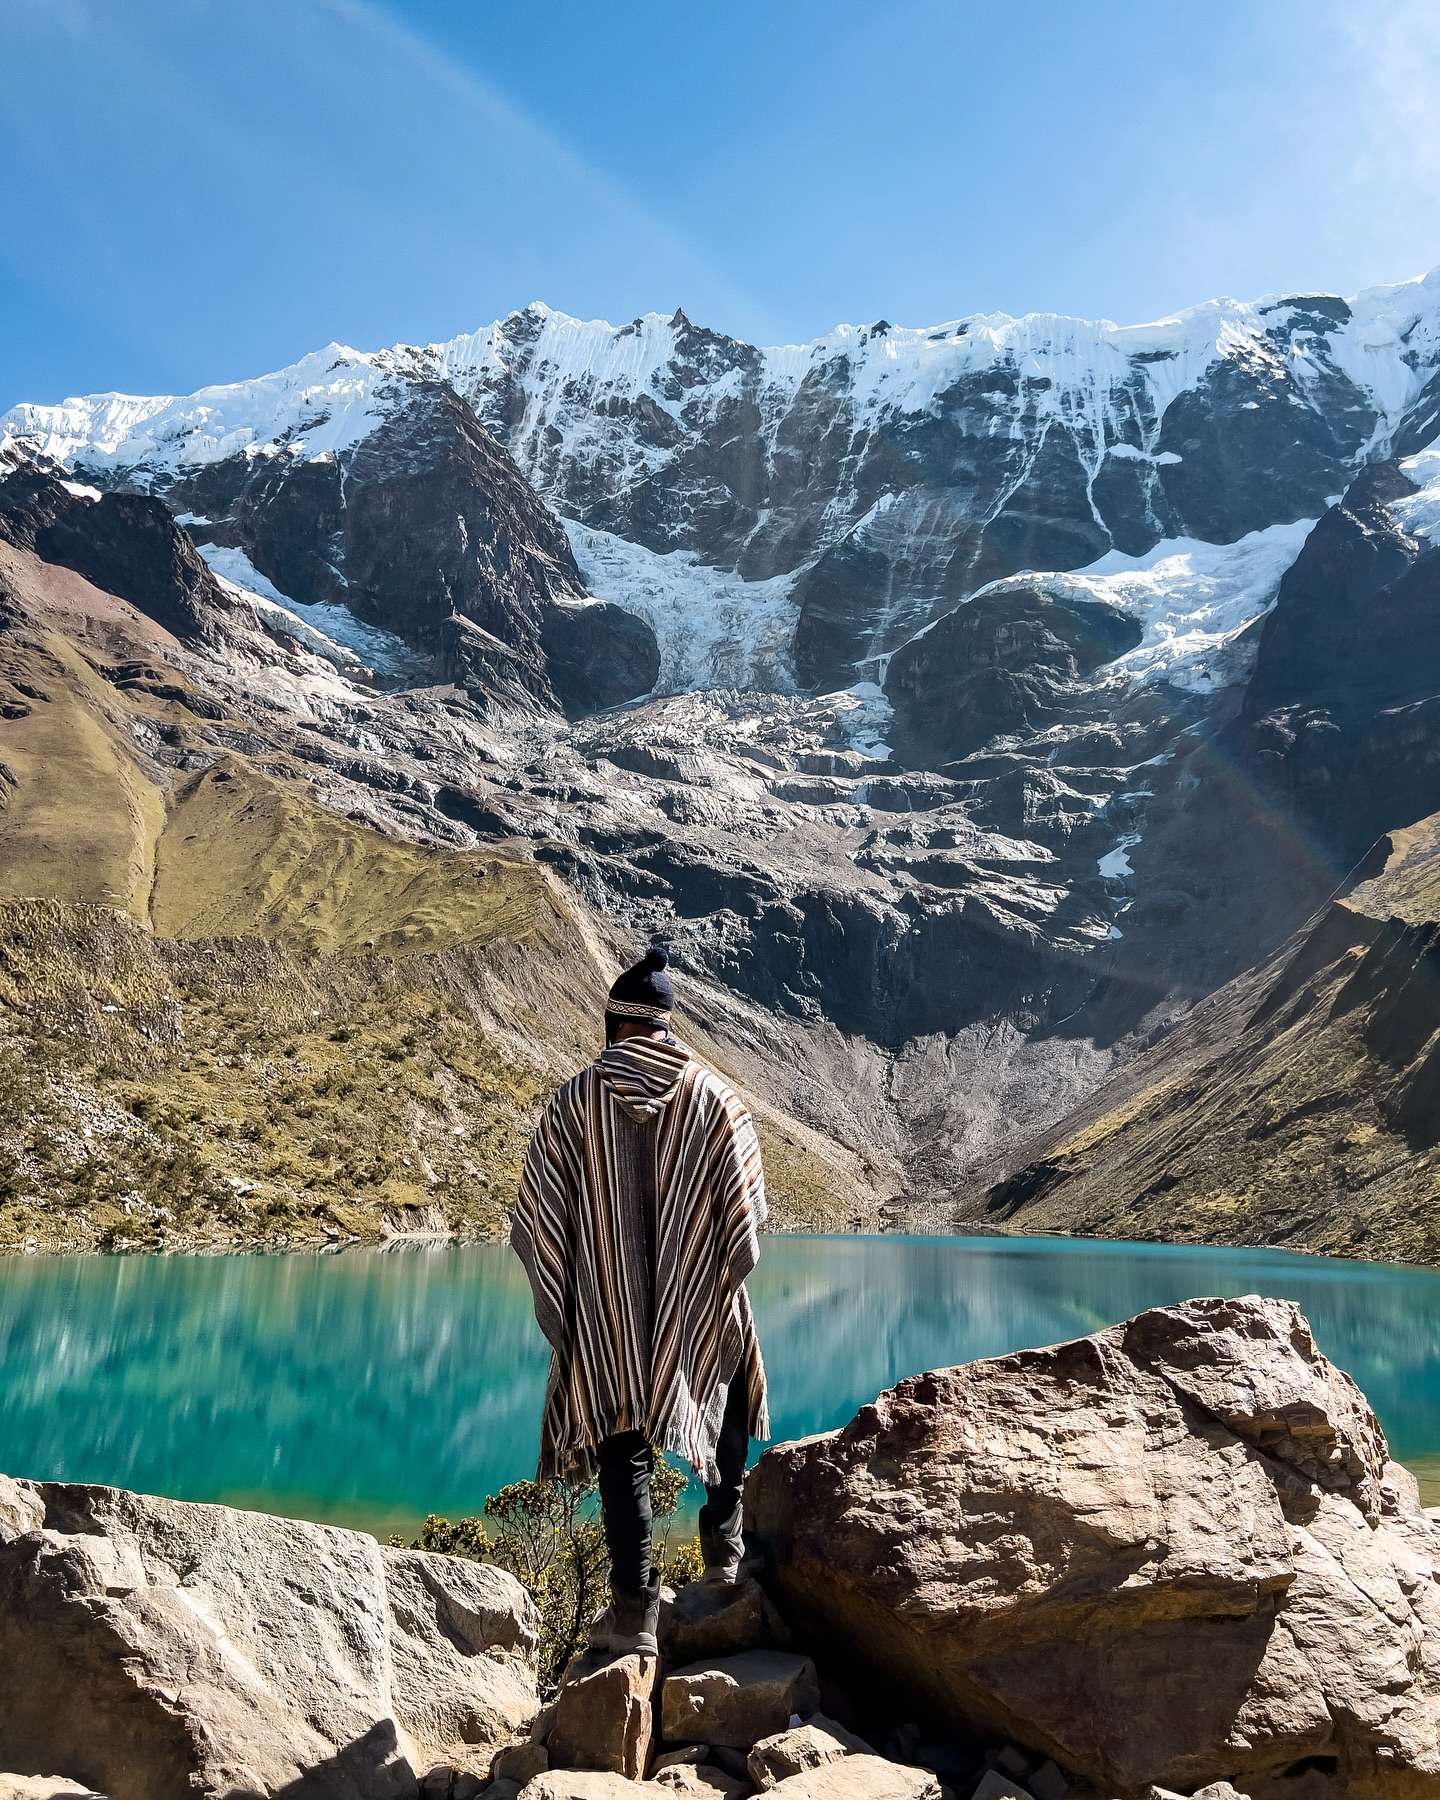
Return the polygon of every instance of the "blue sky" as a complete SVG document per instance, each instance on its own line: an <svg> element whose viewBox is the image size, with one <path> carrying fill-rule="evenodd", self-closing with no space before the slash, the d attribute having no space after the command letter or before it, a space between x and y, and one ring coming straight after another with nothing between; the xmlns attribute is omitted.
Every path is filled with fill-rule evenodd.
<svg viewBox="0 0 1440 1800"><path fill-rule="evenodd" d="M976 310L1051 310L1137 321L1214 295L1358 287L1414 275L1440 262L1440 8L1431 0L950 0L547 1L541 6L468 0L0 0L0 405L99 389L177 392L274 368L334 338L363 347L452 336L539 297L567 311L617 320L682 304L694 319L763 342L807 340L843 319L931 323Z"/></svg>

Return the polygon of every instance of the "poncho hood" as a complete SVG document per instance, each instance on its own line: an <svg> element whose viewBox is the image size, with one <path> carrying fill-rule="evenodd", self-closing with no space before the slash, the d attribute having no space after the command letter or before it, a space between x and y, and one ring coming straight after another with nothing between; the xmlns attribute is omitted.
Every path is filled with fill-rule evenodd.
<svg viewBox="0 0 1440 1800"><path fill-rule="evenodd" d="M672 1040L632 1038L606 1047L595 1065L603 1084L627 1113L641 1123L656 1118L676 1094L691 1058L685 1047Z"/></svg>

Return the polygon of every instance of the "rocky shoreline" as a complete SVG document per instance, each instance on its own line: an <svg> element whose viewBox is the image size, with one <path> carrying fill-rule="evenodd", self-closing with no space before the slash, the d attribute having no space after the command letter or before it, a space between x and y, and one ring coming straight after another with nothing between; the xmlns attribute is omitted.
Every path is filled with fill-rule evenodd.
<svg viewBox="0 0 1440 1800"><path fill-rule="evenodd" d="M1322 1357L1294 1304L1251 1297L1162 1307L1074 1342L919 1375L880 1396L841 1431L771 1448L748 1478L747 1525L753 1556L735 1590L683 1589L666 1599L659 1658L577 1659L549 1700L535 1679L538 1615L520 1584L495 1566L382 1546L360 1533L92 1487L0 1479L0 1763L4 1800L90 1792L124 1800L206 1795L301 1800L622 1800L680 1792L734 1800L759 1792L799 1800L1160 1800L1167 1794L1260 1800L1403 1800L1440 1793L1440 1509L1426 1513L1356 1385Z"/></svg>

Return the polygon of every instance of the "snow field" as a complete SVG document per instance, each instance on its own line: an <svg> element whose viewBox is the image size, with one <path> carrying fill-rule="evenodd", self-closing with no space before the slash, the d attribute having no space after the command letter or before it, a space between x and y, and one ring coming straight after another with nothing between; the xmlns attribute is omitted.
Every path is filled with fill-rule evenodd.
<svg viewBox="0 0 1440 1800"><path fill-rule="evenodd" d="M793 593L800 571L755 583L702 564L692 551L657 553L625 539L565 520L572 549L590 592L645 617L655 632L662 657L656 694L672 694L706 688L760 689L788 694L795 691L791 646L797 614Z"/></svg>
<svg viewBox="0 0 1440 1800"><path fill-rule="evenodd" d="M384 687L394 688L423 684L434 679L432 666L397 635L357 619L344 605L325 603L306 606L283 595L253 565L243 550L203 543L196 548L211 570L249 605L266 633L288 635L343 673L363 676L374 675Z"/></svg>

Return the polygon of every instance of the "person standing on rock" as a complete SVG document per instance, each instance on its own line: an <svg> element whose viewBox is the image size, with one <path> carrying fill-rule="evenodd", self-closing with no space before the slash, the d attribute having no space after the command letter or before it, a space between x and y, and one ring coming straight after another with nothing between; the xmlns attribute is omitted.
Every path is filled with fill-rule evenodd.
<svg viewBox="0 0 1440 1800"><path fill-rule="evenodd" d="M540 1442L539 1479L598 1479L612 1574L612 1605L595 1621L590 1644L601 1651L655 1653L660 1577L652 1569L651 1474L655 1449L686 1457L707 1489L698 1524L708 1583L734 1584L742 1556L742 1486L749 1439L769 1437L765 1374L744 1280L757 1263L766 1207L760 1148L750 1114L731 1089L675 1039L669 1028L674 996L665 947L657 945L613 984L606 1002L604 1052L548 1103L529 1146L510 1238L531 1283L537 1320L553 1351Z"/></svg>

